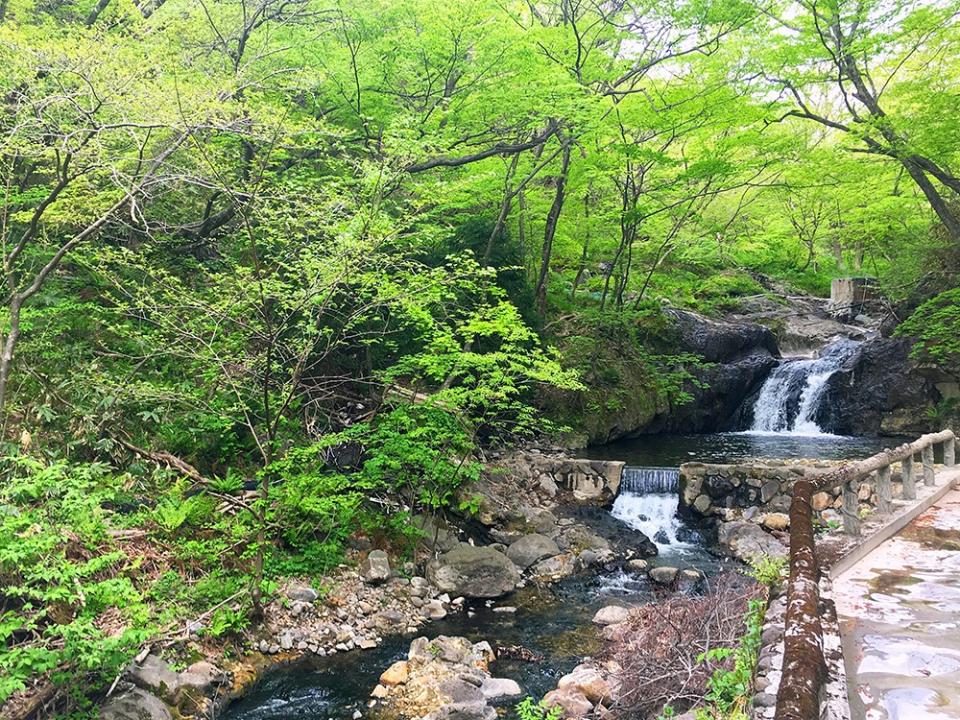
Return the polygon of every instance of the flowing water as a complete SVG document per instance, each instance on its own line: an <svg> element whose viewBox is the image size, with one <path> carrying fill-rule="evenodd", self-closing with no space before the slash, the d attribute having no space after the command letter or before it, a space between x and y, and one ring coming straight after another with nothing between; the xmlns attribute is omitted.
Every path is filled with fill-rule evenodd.
<svg viewBox="0 0 960 720"><path fill-rule="evenodd" d="M753 410L753 423L749 432L702 435L649 436L588 450L588 457L626 461L620 492L608 514L584 507L576 511L599 532L602 525L625 542L631 531L640 531L656 543L659 553L650 564L700 568L708 577L722 569L722 562L709 553L697 531L687 526L678 514L680 464L687 461L732 462L756 458L863 458L899 441L889 438L847 438L824 434L814 421L829 378L857 348L853 341L837 341L817 358L785 361L775 369L759 391ZM638 604L656 601L657 594L645 574L620 570L599 575L578 575L549 587L527 587L503 601L517 607L516 613L497 613L483 604L431 624L421 631L429 637L445 634L487 640L496 646L520 645L545 656L541 663L498 660L491 669L495 676L514 678L528 694L539 697L554 687L559 677L600 647L597 633L590 621L597 609L612 602ZM391 637L375 650L345 652L329 658L309 660L274 673L224 713L227 720L291 720L304 717L343 720L358 711L367 717L366 701L381 672L406 654L411 637Z"/></svg>
<svg viewBox="0 0 960 720"><path fill-rule="evenodd" d="M801 435L823 435L823 430L817 424L814 418L828 381L857 350L860 343L847 339L841 339L826 347L817 358L784 361L773 370L761 388L753 408L753 422L749 431L761 433L789 433Z"/></svg>
<svg viewBox="0 0 960 720"><path fill-rule="evenodd" d="M610 603L639 604L655 601L659 593L644 573L618 570L597 575L581 574L547 587L529 586L497 603L516 607L516 613L499 613L481 603L470 608L472 615L457 613L423 627L420 634L432 637L442 634L464 636L474 641L487 640L495 647L519 645L545 657L537 663L498 659L490 669L494 676L513 678L531 696L542 697L585 656L600 650L600 638L591 621L596 611ZM369 717L366 704L381 672L394 662L405 657L412 637L387 637L382 645L372 650L341 653L329 658L312 659L272 673L246 696L230 706L223 716L228 720L291 720L298 718L346 720L358 711ZM606 520L618 525L620 534L627 537L632 529L642 531L657 543L659 556L649 559L652 565L670 565L681 568L696 567L708 577L720 571L725 563L707 552L696 531L686 527L678 515L679 471L671 467L627 467L624 472L622 488ZM599 518L594 517L594 530L601 533ZM578 518L589 523L589 513Z"/></svg>
<svg viewBox="0 0 960 720"><path fill-rule="evenodd" d="M688 545L692 538L689 532L683 537L686 528L678 516L679 470L675 468L661 467L628 467L624 468L621 483L621 490L611 510L613 516L627 525L642 532L656 543L661 552L668 548L678 548Z"/></svg>

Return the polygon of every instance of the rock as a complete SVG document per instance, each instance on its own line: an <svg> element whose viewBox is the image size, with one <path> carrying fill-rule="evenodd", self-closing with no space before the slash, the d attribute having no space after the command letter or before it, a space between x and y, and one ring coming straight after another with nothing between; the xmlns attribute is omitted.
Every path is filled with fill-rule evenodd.
<svg viewBox="0 0 960 720"><path fill-rule="evenodd" d="M308 585L301 583L292 583L287 586L285 593L286 597L291 600L306 603L314 603L319 597L318 592Z"/></svg>
<svg viewBox="0 0 960 720"><path fill-rule="evenodd" d="M419 576L415 576L410 579L410 593L415 596L424 597L429 593L430 585L429 581L425 578Z"/></svg>
<svg viewBox="0 0 960 720"><path fill-rule="evenodd" d="M573 553L565 553L540 561L530 568L529 572L532 577L538 580L545 581L554 581L559 580L574 574L577 568L576 557Z"/></svg>
<svg viewBox="0 0 960 720"><path fill-rule="evenodd" d="M449 704L424 716L422 720L496 720L497 716L496 710L482 701Z"/></svg>
<svg viewBox="0 0 960 720"><path fill-rule="evenodd" d="M753 523L736 521L721 524L718 533L718 541L729 548L737 558L747 562L766 556L775 557L787 557L787 548L783 543Z"/></svg>
<svg viewBox="0 0 960 720"><path fill-rule="evenodd" d="M675 581L678 573L678 568L670 566L660 566L649 569L649 578L659 585L670 585Z"/></svg>
<svg viewBox="0 0 960 720"><path fill-rule="evenodd" d="M361 576L365 583L374 584L384 582L390 578L391 574L388 555L383 550L375 550L370 552L365 560L361 564L360 571Z"/></svg>
<svg viewBox="0 0 960 720"><path fill-rule="evenodd" d="M373 618L373 626L382 632L389 631L402 626L406 619L405 615L397 610L389 609L377 613Z"/></svg>
<svg viewBox="0 0 960 720"><path fill-rule="evenodd" d="M199 661L189 666L179 677L181 687L191 688L203 694L209 694L216 688L226 686L231 683L230 675L208 661Z"/></svg>
<svg viewBox="0 0 960 720"><path fill-rule="evenodd" d="M762 524L765 528L772 530L786 530L790 524L790 520L788 515L784 513L768 513L763 517Z"/></svg>
<svg viewBox="0 0 960 720"><path fill-rule="evenodd" d="M600 556L594 551L589 549L586 549L580 553L577 557L578 562L581 568L588 568L598 564L601 562Z"/></svg>
<svg viewBox="0 0 960 720"><path fill-rule="evenodd" d="M818 492L813 495L811 501L811 506L814 511L820 512L830 507L834 499L827 493L823 492Z"/></svg>
<svg viewBox="0 0 960 720"><path fill-rule="evenodd" d="M557 689L546 694L543 699L543 703L548 707L560 707L564 712L564 717L569 718L582 718L592 713L594 706L582 693L573 688Z"/></svg>
<svg viewBox="0 0 960 720"><path fill-rule="evenodd" d="M814 419L825 430L839 434L860 435L914 435L934 429L926 411L940 401L940 395L933 382L923 375L916 361L909 357L913 342L909 339L872 338L863 342L858 349L828 381Z"/></svg>
<svg viewBox="0 0 960 720"><path fill-rule="evenodd" d="M642 572L647 570L649 564L647 560L641 559L630 559L626 564L628 569L633 572Z"/></svg>
<svg viewBox="0 0 960 720"><path fill-rule="evenodd" d="M428 577L441 591L470 598L496 598L513 591L521 578L516 566L508 557L488 547L475 547L465 543L459 545L428 565Z"/></svg>
<svg viewBox="0 0 960 720"><path fill-rule="evenodd" d="M390 691L387 687L381 684L377 684L371 693L371 696L375 698L382 699L388 697Z"/></svg>
<svg viewBox="0 0 960 720"><path fill-rule="evenodd" d="M560 549L552 539L544 535L536 534L525 535L509 546L506 554L509 559L523 571L535 563L543 559L552 557L560 554Z"/></svg>
<svg viewBox="0 0 960 720"><path fill-rule="evenodd" d="M447 616L447 612L442 603L439 600L435 599L430 601L424 606L423 611L431 620L439 620L444 618Z"/></svg>
<svg viewBox="0 0 960 720"><path fill-rule="evenodd" d="M480 689L485 699L490 702L497 702L520 697L523 695L523 691L519 684L512 679L498 678L485 678L481 684Z"/></svg>
<svg viewBox="0 0 960 720"><path fill-rule="evenodd" d="M180 688L180 681L179 674L175 671L163 660L155 655L151 654L146 657L141 664L133 666L129 672L130 679L139 687L153 692L165 699L173 701Z"/></svg>
<svg viewBox="0 0 960 720"><path fill-rule="evenodd" d="M753 697L753 705L756 707L776 707L776 696L768 693L759 693Z"/></svg>
<svg viewBox="0 0 960 720"><path fill-rule="evenodd" d="M403 660L396 662L380 675L380 684L387 686L394 686L406 683L409 675L409 665L407 661Z"/></svg>
<svg viewBox="0 0 960 720"><path fill-rule="evenodd" d="M169 707L157 697L139 688L135 688L109 699L99 710L99 719L104 720L172 720L173 716Z"/></svg>
<svg viewBox="0 0 960 720"><path fill-rule="evenodd" d="M606 626L621 623L628 619L630 612L629 608L613 605L609 605L599 610L594 616L592 622L601 626Z"/></svg>
<svg viewBox="0 0 960 720"><path fill-rule="evenodd" d="M702 515L707 513L711 506L711 500L709 496L704 494L701 494L696 497L693 503L693 508Z"/></svg>
<svg viewBox="0 0 960 720"><path fill-rule="evenodd" d="M540 489L549 497L552 498L556 496L559 490L558 486L554 479L549 475L544 474L540 477L539 484Z"/></svg>
<svg viewBox="0 0 960 720"><path fill-rule="evenodd" d="M609 704L616 699L616 694L607 679L595 668L587 666L578 666L569 674L562 677L558 682L558 690L572 689L579 692L593 704Z"/></svg>
<svg viewBox="0 0 960 720"><path fill-rule="evenodd" d="M780 485L778 481L774 480L769 480L761 485L761 494L760 498L762 503L769 503L780 491Z"/></svg>

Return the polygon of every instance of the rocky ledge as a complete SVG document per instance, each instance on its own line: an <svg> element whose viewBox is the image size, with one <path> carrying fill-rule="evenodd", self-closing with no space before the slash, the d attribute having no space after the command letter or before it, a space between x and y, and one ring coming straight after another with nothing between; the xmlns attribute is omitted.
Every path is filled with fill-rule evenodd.
<svg viewBox="0 0 960 720"><path fill-rule="evenodd" d="M523 696L523 691L514 680L491 677L489 666L496 656L488 641L473 643L466 638L440 636L432 640L420 636L411 643L407 659L394 663L381 675L379 683L372 692L371 706L379 705L400 716L430 720L495 720L497 715L494 705L515 701Z"/></svg>

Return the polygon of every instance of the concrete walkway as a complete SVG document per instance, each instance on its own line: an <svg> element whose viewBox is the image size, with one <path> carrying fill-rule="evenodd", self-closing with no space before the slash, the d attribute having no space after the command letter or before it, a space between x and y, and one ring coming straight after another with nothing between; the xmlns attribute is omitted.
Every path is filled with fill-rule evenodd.
<svg viewBox="0 0 960 720"><path fill-rule="evenodd" d="M960 491L954 488L890 539L834 579L833 594L841 625L852 720L960 720ZM938 474L937 483L956 481L957 471Z"/></svg>

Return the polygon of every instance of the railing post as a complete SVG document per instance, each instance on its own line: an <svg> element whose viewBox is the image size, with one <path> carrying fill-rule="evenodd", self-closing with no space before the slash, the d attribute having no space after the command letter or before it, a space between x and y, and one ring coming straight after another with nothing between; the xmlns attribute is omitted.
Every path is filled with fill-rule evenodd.
<svg viewBox="0 0 960 720"><path fill-rule="evenodd" d="M956 462L955 452L956 442L955 438L950 438L943 442L944 464L945 466L950 467L954 466Z"/></svg>
<svg viewBox="0 0 960 720"><path fill-rule="evenodd" d="M910 456L902 460L901 465L902 491L902 499L911 500L916 499L916 488L913 467L913 457Z"/></svg>
<svg viewBox="0 0 960 720"><path fill-rule="evenodd" d="M844 528L845 533L849 535L859 535L860 531L860 519L858 511L859 498L858 493L860 484L859 480L852 480L843 485L842 511Z"/></svg>
<svg viewBox="0 0 960 720"><path fill-rule="evenodd" d="M921 455L922 456L924 485L931 486L935 485L934 464L934 449L932 443L922 448Z"/></svg>
<svg viewBox="0 0 960 720"><path fill-rule="evenodd" d="M881 513L889 513L891 509L892 492L891 479L891 469L889 465L879 469L877 473L877 510Z"/></svg>

